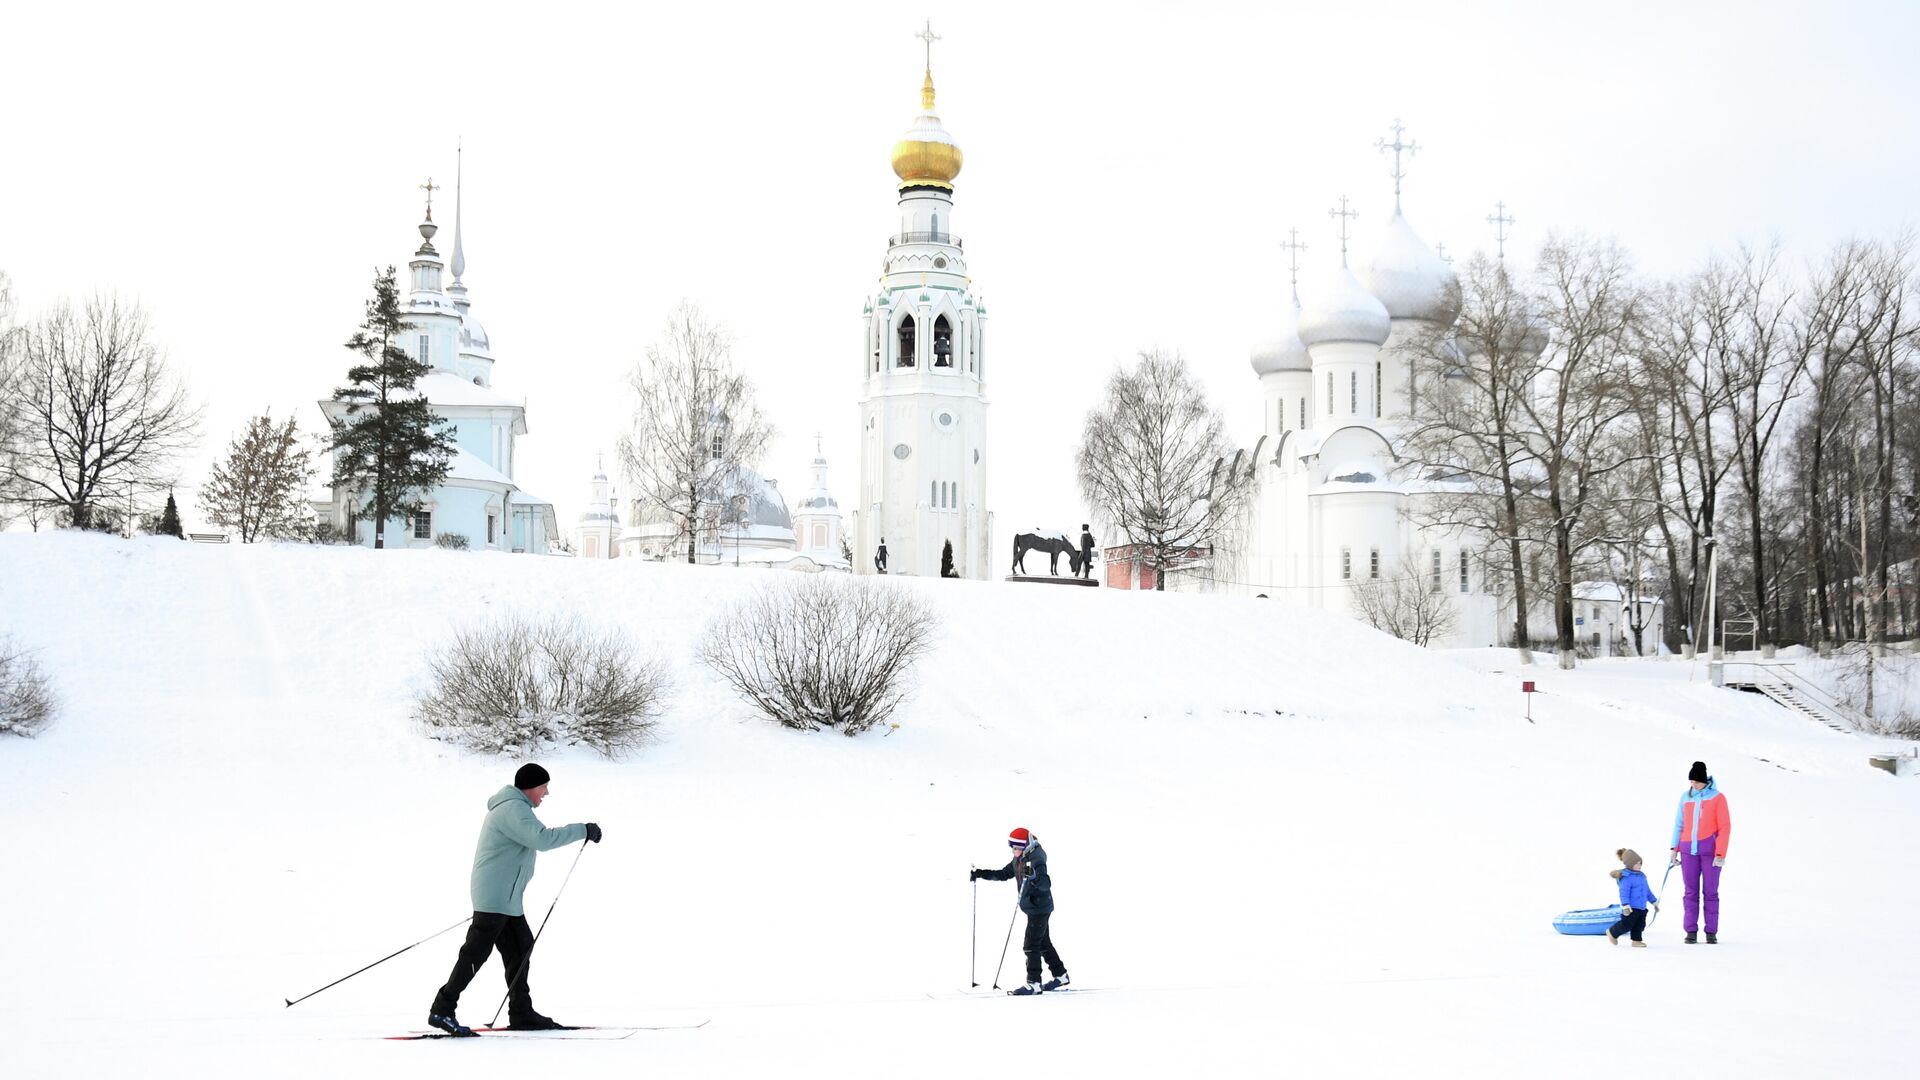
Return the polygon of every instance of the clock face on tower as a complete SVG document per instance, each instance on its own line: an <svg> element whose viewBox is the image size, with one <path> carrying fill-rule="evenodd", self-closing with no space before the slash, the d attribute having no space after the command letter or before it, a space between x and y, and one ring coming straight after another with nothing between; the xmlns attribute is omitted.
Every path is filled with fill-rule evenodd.
<svg viewBox="0 0 1920 1080"><path fill-rule="evenodd" d="M898 443L893 449L893 455L899 460L903 461L909 458L912 452L911 447L904 443Z"/></svg>

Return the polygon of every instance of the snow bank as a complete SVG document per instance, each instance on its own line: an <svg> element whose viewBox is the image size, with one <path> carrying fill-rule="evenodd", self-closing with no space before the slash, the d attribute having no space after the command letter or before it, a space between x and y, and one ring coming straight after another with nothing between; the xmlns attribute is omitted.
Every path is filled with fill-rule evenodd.
<svg viewBox="0 0 1920 1080"><path fill-rule="evenodd" d="M67 701L65 715L39 740L0 742L0 828L12 842L0 920L19 931L0 988L0 1046L23 1075L446 1075L538 1064L683 1076L959 1076L1022 1064L1049 1075L1603 1075L1618 1057L1699 1061L1706 1030L1714 1070L1738 1076L1898 1071L1904 1052L1866 1035L1900 1027L1920 944L1906 919L1920 786L1866 768L1866 747L1670 661L1517 670L1510 654L1422 652L1343 619L1260 600L900 578L882 584L926 593L943 618L937 642L891 735L796 734L759 719L691 658L702 626L767 571L494 555L0 535L0 626L36 649ZM607 842L584 853L542 942L532 981L541 1009L570 1022L641 1023L712 1017L709 1027L602 1043L387 1043L366 1037L417 1027L457 945L450 935L287 1011L280 1004L465 915L467 866L482 805L514 767L424 739L407 718L426 652L460 623L505 612L578 614L668 658L678 677L657 745L622 762L556 753L547 821L598 820ZM1551 915L1612 900L1611 850L1663 851L1688 763L1712 764L1739 823L1726 880L1722 946L1680 946L1677 879L1646 951L1553 935ZM974 897L966 867L1003 863L1012 826L1031 827L1053 855L1057 943L1084 993L1034 1001L961 998ZM978 894L978 980L992 982L1012 890L983 882ZM537 920L576 858L572 850L545 855L527 898ZM461 1003L464 1019L485 1020L501 990L490 966ZM1517 680L1540 682L1528 725ZM1017 944L1000 979L1017 982Z"/></svg>

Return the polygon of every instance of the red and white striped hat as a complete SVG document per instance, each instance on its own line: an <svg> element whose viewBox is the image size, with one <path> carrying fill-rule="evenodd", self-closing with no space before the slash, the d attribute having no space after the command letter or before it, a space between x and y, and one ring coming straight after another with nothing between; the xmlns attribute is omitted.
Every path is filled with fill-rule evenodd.
<svg viewBox="0 0 1920 1080"><path fill-rule="evenodd" d="M1008 845L1015 850L1024 850L1029 844L1032 838L1027 828L1015 828L1009 835Z"/></svg>

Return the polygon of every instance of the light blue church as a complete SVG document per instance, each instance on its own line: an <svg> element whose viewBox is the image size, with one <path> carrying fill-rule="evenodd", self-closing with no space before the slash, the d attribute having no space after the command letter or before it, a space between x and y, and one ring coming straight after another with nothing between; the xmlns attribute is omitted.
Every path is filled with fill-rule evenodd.
<svg viewBox="0 0 1920 1080"><path fill-rule="evenodd" d="M451 426L457 446L446 480L424 497L422 508L410 518L395 518L386 525L388 547L432 547L444 537L461 537L469 549L544 554L559 536L554 506L518 487L514 480L517 438L528 432L524 405L491 389L494 359L486 331L474 317L462 276L465 269L458 193L451 265L452 283L443 287L444 265L432 242L437 232L429 200L425 221L418 227L422 240L410 263L410 288L403 305L409 320L408 352L432 370L416 383L438 416ZM352 492L334 488L314 506L319 519L365 547L375 544L373 522L359 515L360 499ZM327 399L318 403L329 419L346 416L347 402Z"/></svg>

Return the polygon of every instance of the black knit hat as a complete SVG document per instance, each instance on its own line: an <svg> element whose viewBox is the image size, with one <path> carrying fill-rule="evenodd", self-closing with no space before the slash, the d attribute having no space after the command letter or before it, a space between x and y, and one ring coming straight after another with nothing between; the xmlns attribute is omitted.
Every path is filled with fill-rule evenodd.
<svg viewBox="0 0 1920 1080"><path fill-rule="evenodd" d="M1705 763L1701 761L1694 761L1687 777L1690 782L1710 783L1711 779L1708 773Z"/></svg>
<svg viewBox="0 0 1920 1080"><path fill-rule="evenodd" d="M514 775L514 786L521 790L529 790L542 786L550 781L549 773L540 765L533 763L529 763L520 767Z"/></svg>

